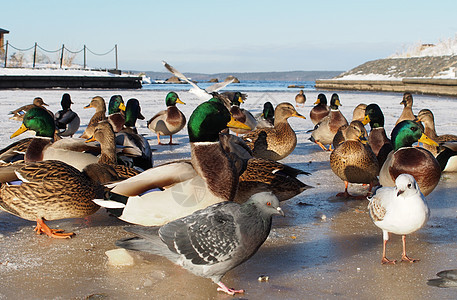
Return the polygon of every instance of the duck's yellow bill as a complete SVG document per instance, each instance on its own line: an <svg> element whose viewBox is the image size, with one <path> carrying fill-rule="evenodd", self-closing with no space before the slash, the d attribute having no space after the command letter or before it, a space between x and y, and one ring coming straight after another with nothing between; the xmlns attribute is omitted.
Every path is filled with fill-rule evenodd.
<svg viewBox="0 0 457 300"><path fill-rule="evenodd" d="M126 109L126 108L125 104L121 102L119 106L119 109L123 111L127 110Z"/></svg>
<svg viewBox="0 0 457 300"><path fill-rule="evenodd" d="M320 99L317 99L315 103L314 102L315 105L320 104Z"/></svg>
<svg viewBox="0 0 457 300"><path fill-rule="evenodd" d="M241 98L243 97L239 97L238 100L239 103L244 103L243 99Z"/></svg>
<svg viewBox="0 0 457 300"><path fill-rule="evenodd" d="M370 123L371 120L369 116L367 114L362 122L363 125L365 125L369 123Z"/></svg>
<svg viewBox="0 0 457 300"><path fill-rule="evenodd" d="M423 133L422 134L421 138L417 141L428 145L437 146L438 146L438 142L437 144L434 140L431 139Z"/></svg>
<svg viewBox="0 0 457 300"><path fill-rule="evenodd" d="M338 106L342 106L342 105L339 99L338 98L335 102L336 105Z"/></svg>
<svg viewBox="0 0 457 300"><path fill-rule="evenodd" d="M93 136L85 140L85 143L87 143L91 142L96 141L96 138Z"/></svg>
<svg viewBox="0 0 457 300"><path fill-rule="evenodd" d="M91 106L91 103L87 104L89 105L84 106L84 109L90 108L94 106Z"/></svg>
<svg viewBox="0 0 457 300"><path fill-rule="evenodd" d="M231 120L227 123L227 127L231 128L235 128L242 129L251 130L251 128L247 125L241 122L234 119L232 115L231 118Z"/></svg>
<svg viewBox="0 0 457 300"><path fill-rule="evenodd" d="M29 130L24 124L22 124L19 129L10 136L10 138L13 138Z"/></svg>
<svg viewBox="0 0 457 300"><path fill-rule="evenodd" d="M185 105L185 103L181 100L178 98L177 97L176 103L183 104Z"/></svg>
<svg viewBox="0 0 457 300"><path fill-rule="evenodd" d="M296 112L292 114L292 117L296 117L304 119L306 119L306 117L302 115L297 112Z"/></svg>

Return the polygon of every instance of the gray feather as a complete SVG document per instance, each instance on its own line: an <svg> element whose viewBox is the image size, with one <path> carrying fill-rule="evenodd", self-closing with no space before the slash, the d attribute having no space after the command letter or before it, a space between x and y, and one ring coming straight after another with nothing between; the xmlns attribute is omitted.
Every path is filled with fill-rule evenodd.
<svg viewBox="0 0 457 300"><path fill-rule="evenodd" d="M180 265L197 275L210 278L217 284L225 273L248 259L254 254L267 238L271 228L272 214L283 214L279 207L279 200L272 194L266 192L253 195L246 203L241 205L233 202L224 202L215 204L180 219L171 222L159 228L138 226L127 227L126 230L139 236L139 237L123 239L116 242L117 246L131 250L142 251L163 256Z"/></svg>

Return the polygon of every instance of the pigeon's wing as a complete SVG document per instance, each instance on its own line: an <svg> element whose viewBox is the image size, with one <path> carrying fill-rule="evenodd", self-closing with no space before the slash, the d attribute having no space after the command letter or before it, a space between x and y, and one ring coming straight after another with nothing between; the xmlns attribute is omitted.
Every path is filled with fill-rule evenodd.
<svg viewBox="0 0 457 300"><path fill-rule="evenodd" d="M231 78L231 79L226 80L222 82L216 83L210 86L205 89L208 93L216 92L223 88L234 81L235 78Z"/></svg>
<svg viewBox="0 0 457 300"><path fill-rule="evenodd" d="M160 228L159 232L159 236L171 251L183 255L194 264L199 265L210 265L228 260L233 256L241 242L241 238L238 233L240 225L235 222L234 213L238 209L239 205L232 202L224 202L213 205L184 218L176 220L167 224Z"/></svg>
<svg viewBox="0 0 457 300"><path fill-rule="evenodd" d="M162 61L163 64L167 70L180 79L192 85L194 88L199 89L201 90L202 89L195 84L195 83L190 80L184 75L180 72L164 61Z"/></svg>

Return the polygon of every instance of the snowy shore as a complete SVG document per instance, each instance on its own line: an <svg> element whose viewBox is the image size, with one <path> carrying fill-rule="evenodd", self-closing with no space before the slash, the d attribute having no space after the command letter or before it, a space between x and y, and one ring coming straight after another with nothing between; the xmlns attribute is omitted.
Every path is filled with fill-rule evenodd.
<svg viewBox="0 0 457 300"><path fill-rule="evenodd" d="M329 168L329 154L310 142L307 130L313 127L308 115L319 91L308 91L306 106L297 108L307 119L290 118L290 123L297 133L298 145L294 152L281 162L311 172L310 176L300 176L301 180L314 187L294 198L281 204L287 216L273 219L273 229L267 241L249 261L229 272L223 279L230 286L246 289L246 294L240 297L251 299L365 299L380 297L387 299L450 299L455 297L455 290L434 288L426 285L427 279L433 278L438 271L457 267L456 255L457 215L457 177L453 174L444 175L435 191L426 198L431 208L431 219L424 229L407 237L409 255L422 260L418 263L381 266L382 233L369 218L365 201L344 201L334 196L344 190L344 184ZM54 240L34 234L32 223L0 211L0 299L80 299L95 298L118 299L171 299L219 299L227 297L216 292L215 286L210 280L197 277L159 257L134 253L135 266L118 268L107 265L107 258L104 252L115 248L114 243L117 239L129 236L122 228L128 224L110 216L103 209L86 219L74 219L49 222L51 226L76 232L76 237L70 240ZM81 116L81 124L87 124L94 109L83 109L93 96L99 95L107 100L114 94L121 94L125 100L136 98L140 101L146 120L137 122L139 131L147 137L152 147L157 149L154 155L156 165L176 159L188 158L191 154L185 129L172 138L179 146L157 146L155 135L146 128L146 121L165 107L164 102L167 91L141 90L4 90L0 94L4 114L0 119L0 144L4 147L27 134L12 140L8 137L19 127L19 123L8 119L7 113L21 105L31 103L34 97L41 96L53 112L60 110L60 100L63 93L70 93L74 104L72 108ZM389 135L400 112L402 93L338 92L342 103L341 110L348 119L352 119L352 110L359 103L378 103L383 110L386 120L386 130ZM414 95L414 113L425 107L431 109L435 115L438 134L450 133L457 134L457 122L449 112L457 108L455 98ZM260 112L265 101L270 101L275 105L285 101L294 103L295 91L281 92L250 92L243 107L255 114ZM200 101L188 92L179 92L179 96L187 104L178 106L188 117ZM398 259L401 253L401 239L394 236L388 246L389 257ZM364 187L356 185L349 188L354 193L364 193ZM269 281L260 283L257 279L261 275L269 275ZM324 92L329 99L332 93Z"/></svg>

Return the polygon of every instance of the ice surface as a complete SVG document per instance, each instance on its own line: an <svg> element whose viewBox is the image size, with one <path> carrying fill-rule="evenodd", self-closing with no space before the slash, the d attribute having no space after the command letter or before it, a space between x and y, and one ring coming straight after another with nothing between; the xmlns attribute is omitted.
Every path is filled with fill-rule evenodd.
<svg viewBox="0 0 457 300"><path fill-rule="evenodd" d="M224 283L231 287L246 289L245 299L364 299L373 298L396 299L455 299L455 291L427 286L425 282L440 270L456 268L457 244L455 240L457 233L457 174L444 174L436 190L427 197L431 210L431 218L426 227L407 237L408 255L422 260L417 263L392 266L381 266L382 233L372 222L366 210L367 201L344 201L334 196L344 190L344 184L329 168L329 154L310 142L308 130L313 127L309 117L309 112L320 91L308 91L306 106L297 109L309 119L290 118L290 122L298 137L298 146L283 162L312 173L309 177L301 174L300 179L313 188L288 201L281 203L287 217L274 218L272 231L268 240L249 261L229 272L224 278ZM32 229L34 224L0 211L0 299L85 299L89 297L112 299L210 299L226 297L216 291L216 285L208 279L197 277L161 257L140 254L144 259L132 266L122 267L109 266L105 252L116 248L113 243L118 239L131 236L122 229L127 224L111 216L102 209L90 217L49 222L49 226L75 232L76 236L70 240L54 240L44 236L36 236ZM69 90L51 89L47 90L0 90L0 101L2 109L0 139L2 147L29 134L25 133L12 141L9 137L21 124L8 119L8 112L22 105L31 103L34 97L41 96L53 112L59 110L62 93L70 93L74 104L72 108L81 116L81 124L86 124L95 110L83 108L93 96L100 95L108 101L113 94L121 94L125 101L134 97L140 101L146 120L138 122L138 130L148 138L152 147L158 149L154 153L155 165L176 159L189 158L190 152L186 130L182 131L172 138L178 146L157 146L156 136L146 128L146 121L163 108L166 91L142 90ZM402 109L402 93L339 92L343 114L350 120L354 106L360 103L378 103L383 110L386 120L386 130L389 135ZM414 95L414 113L425 107L431 109L435 115L437 134L451 133L457 134L457 122L453 113L457 106L456 98ZM294 103L295 90L283 92L250 92L244 107L256 114L260 112L266 100L276 105L284 101ZM200 101L189 92L179 92L179 96L187 105L177 105L188 117ZM388 258L399 259L401 254L401 238L393 236L388 245ZM366 187L351 184L350 189L352 193L364 193ZM268 282L260 282L256 279L262 275L270 277ZM324 92L329 100L333 92Z"/></svg>

